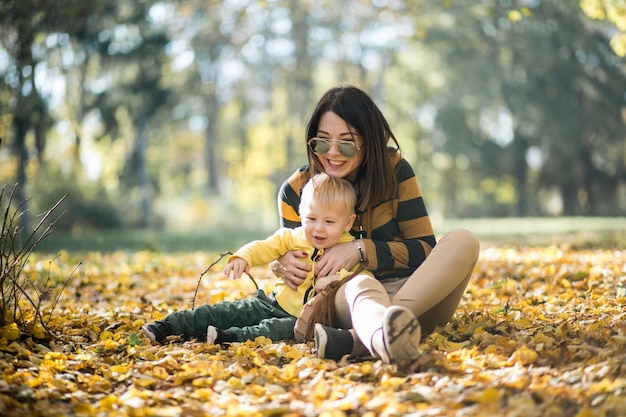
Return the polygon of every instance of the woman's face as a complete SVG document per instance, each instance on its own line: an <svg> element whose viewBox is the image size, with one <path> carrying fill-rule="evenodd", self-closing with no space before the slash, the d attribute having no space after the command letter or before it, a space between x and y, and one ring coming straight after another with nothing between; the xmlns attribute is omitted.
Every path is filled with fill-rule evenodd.
<svg viewBox="0 0 626 417"><path fill-rule="evenodd" d="M316 155L326 173L331 176L345 179L352 182L356 180L358 170L363 158L363 141L354 129L350 129L347 123L335 113L328 111L321 116L317 132L318 138L331 140L331 145L329 151L322 155ZM338 140L354 142L359 149L354 157L346 157L340 153L337 144Z"/></svg>

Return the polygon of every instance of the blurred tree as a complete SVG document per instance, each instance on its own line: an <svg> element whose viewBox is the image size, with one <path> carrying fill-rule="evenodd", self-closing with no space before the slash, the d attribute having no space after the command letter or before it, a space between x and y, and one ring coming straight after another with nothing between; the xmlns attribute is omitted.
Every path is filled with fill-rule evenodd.
<svg viewBox="0 0 626 417"><path fill-rule="evenodd" d="M565 3L556 0L464 1L385 1L275 0L202 1L144 0L135 4L117 0L86 2L64 0L53 7L42 0L0 3L0 116L7 127L5 146L11 144L18 181L23 184L37 167L27 162L37 158L43 163L48 140L73 140L74 167L87 167L96 141L103 160L99 187L119 196L115 206L124 214L126 224L141 226L155 224L154 215L160 192L169 202L184 194L205 199L203 217L223 218L215 207L222 205L231 218L250 217L256 225L264 210L261 198L275 210L274 191L286 176L305 160L304 125L319 94L335 84L354 83L369 92L385 111L409 159L414 163L430 202L448 216L528 215L546 212L539 196L557 189L566 214L617 214L625 210L624 123L625 67L615 40L623 31L623 8L618 0L589 0ZM84 187L85 181L73 181L74 187Z"/></svg>
<svg viewBox="0 0 626 417"><path fill-rule="evenodd" d="M47 61L52 53L65 45L71 35L84 31L90 21L89 17L100 13L104 4L102 1L87 3L77 0L68 0L57 3L52 7L44 0L3 1L0 5L0 44L10 61L0 71L3 80L2 89L8 89L11 99L7 100L6 110L11 127L11 145L17 157L16 181L19 185L16 190L15 199L20 202L26 200L25 189L28 180L26 170L30 156L35 156L40 164L44 162L43 157L48 131L54 124L47 104L53 89L52 69L48 66ZM25 205L22 230L28 231L28 211ZM34 144L30 149L26 138L30 132L34 138Z"/></svg>
<svg viewBox="0 0 626 417"><path fill-rule="evenodd" d="M290 31L285 34L290 36L293 47L293 60L292 65L283 65L284 80L287 80L287 103L285 118L285 161L294 161L304 147L304 134L306 121L308 116L312 111L311 104L313 100L313 85L314 81L313 72L315 57L311 52L309 43L312 22L310 18L313 4L296 0L290 0L286 3L290 11ZM276 190L293 170L294 166L284 163L272 176ZM293 148L298 146L298 150ZM291 72L292 76L287 75Z"/></svg>
<svg viewBox="0 0 626 417"><path fill-rule="evenodd" d="M140 209L136 221L136 226L147 227L152 213L151 208L154 193L158 190L159 185L151 171L147 159L147 153L151 136L149 130L149 125L166 103L170 92L162 83L162 72L165 61L164 50L169 40L165 28L154 24L147 18L152 4L139 2L131 9L129 3L123 3L125 6L118 9L116 31L122 32L122 37L112 36L106 46L108 54L114 57L109 69L118 74L109 88L99 96L108 101L106 108L110 113L108 118L114 118L121 108L127 113L134 127L134 138L128 159L121 174L121 183L122 191L127 190L135 197Z"/></svg>
<svg viewBox="0 0 626 417"><path fill-rule="evenodd" d="M545 0L538 1L468 3L451 1L434 16L421 17L420 22L428 20L426 43L439 51L448 67L446 85L441 90L437 121L445 140L439 145L443 152L452 156L467 152L472 162L472 180L465 187L475 187L484 178L492 178L504 188L512 178L515 192L500 194L509 210L499 214L522 215L539 211L536 196L540 190L557 187L563 200L564 214L618 215L621 210L616 202L619 189L624 186L624 147L625 127L621 114L625 104L626 74L620 60L608 46L609 39L601 29L605 26L592 24L575 4ZM529 167L532 162L539 172L531 184ZM447 108L461 110L455 118L449 119ZM483 146L484 140L494 143L497 147ZM600 203L598 192L603 194L605 204ZM536 159L529 162L529 151ZM462 149L463 142L472 149Z"/></svg>
<svg viewBox="0 0 626 417"><path fill-rule="evenodd" d="M625 105L626 73L622 64L609 45L610 39L601 25L592 24L580 11L577 5L544 0L531 10L522 9L510 11L511 25L509 44L521 45L519 49L510 48L514 51L512 62L514 73L523 74L524 81L512 80L505 84L503 94L517 120L516 139L520 137L543 151L543 161L539 173L537 188L533 190L533 196L542 188L558 187L563 201L564 215L618 215L621 211L616 199L620 182L625 178L624 160L618 156L625 154L624 141L626 130L621 114ZM522 154L526 157L527 148Z"/></svg>
<svg viewBox="0 0 626 417"><path fill-rule="evenodd" d="M612 48L619 57L626 57L626 3L622 0L580 0L580 6L584 13L592 19L607 20L615 25L616 31L612 31L610 43Z"/></svg>
<svg viewBox="0 0 626 417"><path fill-rule="evenodd" d="M19 198L25 198L23 190L27 181L26 168L30 154L35 154L42 164L47 132L52 126L52 112L47 108L52 98L44 92L53 88L49 84L65 82L75 88L68 88L68 98L78 97L70 112L75 134L75 154L79 156L81 136L80 126L84 118L92 109L96 109L103 123L103 134L116 139L119 131L119 110L124 109L133 121L136 133L129 159L121 176L123 185L132 188L137 187L141 211L136 222L144 226L149 216L150 187L146 162L147 121L165 101L167 92L159 86L163 52L167 40L164 32L155 29L146 18L152 3L144 2L133 5L119 1L86 2L67 0L50 7L45 1L28 0L19 2L5 2L0 8L5 41L2 45L12 59L4 75L15 99L11 108L13 131L13 145L18 156L17 182L21 184ZM35 147L32 151L27 148L26 136L32 129L35 139ZM99 69L98 73L90 73L90 64ZM65 55L53 61L53 52ZM62 81L57 75L62 71L67 75ZM70 76L74 72L78 74L75 80ZM70 41L75 49L69 49Z"/></svg>
<svg viewBox="0 0 626 417"><path fill-rule="evenodd" d="M188 79L188 86L192 87L188 98L198 103L202 103L201 107L190 106L190 117L202 117L204 121L203 125L204 135L204 168L206 172L206 188L209 193L217 193L220 170L223 170L223 164L218 160L221 153L221 147L228 145L220 143L218 132L220 110L225 104L225 100L233 97L226 92L228 72L223 69L228 60L228 55L233 47L238 49L237 43L238 39L231 38L237 34L240 19L244 13L245 7L232 9L227 5L200 1L193 4L193 8L185 7L181 8L183 12L188 12L188 20L191 24L192 32L188 32L185 37L190 36L186 40L195 54L195 61L191 67L194 71Z"/></svg>

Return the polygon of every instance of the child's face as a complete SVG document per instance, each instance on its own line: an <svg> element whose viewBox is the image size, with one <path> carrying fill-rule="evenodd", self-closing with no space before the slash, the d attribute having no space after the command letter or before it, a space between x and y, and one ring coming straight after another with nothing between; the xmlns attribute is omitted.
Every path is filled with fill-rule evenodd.
<svg viewBox="0 0 626 417"><path fill-rule="evenodd" d="M333 204L322 206L313 201L301 212L301 221L306 239L315 247L319 249L327 249L338 243L343 233L350 230L356 217L355 214L347 214L345 208L340 204Z"/></svg>

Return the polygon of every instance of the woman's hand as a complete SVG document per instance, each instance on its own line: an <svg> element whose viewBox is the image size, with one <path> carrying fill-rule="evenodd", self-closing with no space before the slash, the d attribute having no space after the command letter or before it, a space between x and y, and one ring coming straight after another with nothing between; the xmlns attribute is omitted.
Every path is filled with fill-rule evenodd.
<svg viewBox="0 0 626 417"><path fill-rule="evenodd" d="M271 269L274 274L282 279L288 287L294 290L300 285L302 284L313 267L302 259L308 257L305 251L297 250L288 252L279 258L278 260L271 263Z"/></svg>
<svg viewBox="0 0 626 417"><path fill-rule="evenodd" d="M355 249L353 242L343 242L345 243L340 243L326 250L317 262L315 268L316 273L314 274L318 277L325 277L337 274L341 268L349 270L361 260L359 255Z"/></svg>

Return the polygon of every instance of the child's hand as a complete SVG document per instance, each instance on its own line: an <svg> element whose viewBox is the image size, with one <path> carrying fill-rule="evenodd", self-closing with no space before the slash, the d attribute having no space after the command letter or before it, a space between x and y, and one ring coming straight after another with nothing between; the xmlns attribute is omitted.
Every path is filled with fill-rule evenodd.
<svg viewBox="0 0 626 417"><path fill-rule="evenodd" d="M230 277L234 279L239 279L243 273L249 274L249 267L247 263L244 259L240 258L234 258L227 264L224 270L225 276Z"/></svg>
<svg viewBox="0 0 626 417"><path fill-rule="evenodd" d="M318 277L315 284L315 289L316 293L318 293L322 291L326 288L333 282L339 280L340 278L339 274L335 274L333 275L322 277Z"/></svg>

